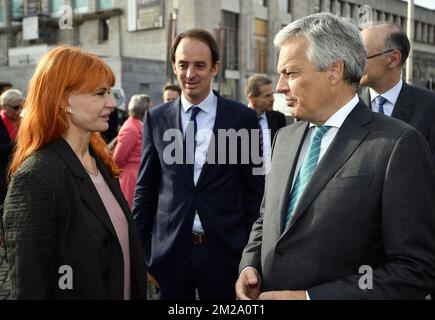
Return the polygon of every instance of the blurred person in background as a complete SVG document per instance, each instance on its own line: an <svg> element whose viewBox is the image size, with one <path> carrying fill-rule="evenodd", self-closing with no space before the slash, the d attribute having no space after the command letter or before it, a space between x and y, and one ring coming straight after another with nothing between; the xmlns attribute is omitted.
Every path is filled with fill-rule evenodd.
<svg viewBox="0 0 435 320"><path fill-rule="evenodd" d="M181 94L181 89L178 85L170 83L169 83L165 85L163 89L163 102L165 103L170 102L178 98Z"/></svg>
<svg viewBox="0 0 435 320"><path fill-rule="evenodd" d="M3 214L3 205L7 190L6 177L7 168L10 161L10 156L15 145L20 118L20 115L24 101L23 94L18 90L10 89L3 92L0 96L0 172L0 246L4 246L3 239L3 233L1 223L2 223L1 219Z"/></svg>
<svg viewBox="0 0 435 320"><path fill-rule="evenodd" d="M13 156L8 175L10 181L4 207L5 239L9 263L12 299L146 299L145 265L139 238L133 223L129 208L116 179L119 171L99 132L107 131L109 116L116 106L110 91L115 82L115 76L109 66L97 56L71 46L60 46L49 51L40 61L30 82L28 95L25 104L26 113L21 122L17 138L18 144Z"/></svg>
<svg viewBox="0 0 435 320"><path fill-rule="evenodd" d="M128 106L129 113L129 117L123 125L118 133L116 146L114 150L113 157L116 163L121 170L120 177L120 184L123 193L128 202L130 209L132 206L132 202L140 164L142 144L142 121L146 112L151 106L151 98L147 95L142 94L140 95L134 95L131 99Z"/></svg>

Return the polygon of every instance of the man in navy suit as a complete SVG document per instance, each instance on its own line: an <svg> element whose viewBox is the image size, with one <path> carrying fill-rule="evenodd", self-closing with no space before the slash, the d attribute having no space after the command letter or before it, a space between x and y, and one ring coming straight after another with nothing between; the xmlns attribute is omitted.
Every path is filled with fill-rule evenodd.
<svg viewBox="0 0 435 320"><path fill-rule="evenodd" d="M216 41L208 32L200 29L192 29L178 35L172 48L172 65L182 91L180 98L151 109L144 119L143 138L143 152L133 205L133 214L144 245L150 281L159 289L159 299L195 299L196 289L201 299L235 299L234 285L237 278L239 260L253 223L259 217L259 208L264 188L264 176L255 174L254 158L246 148L254 137L252 129L256 129L258 138L258 124L256 113L242 104L221 97L211 89L211 82L219 70L219 51ZM241 134L233 144L221 143L228 142L235 133ZM228 134L227 139L218 139L223 132ZM247 132L249 141L242 141ZM174 132L179 134L178 139Z"/></svg>
<svg viewBox="0 0 435 320"><path fill-rule="evenodd" d="M262 132L261 146L263 159L265 159L265 174L270 170L270 159L273 140L278 130L286 125L286 120L283 113L273 110L274 97L273 95L272 80L260 74L253 74L248 80L246 91L249 107L253 108L256 111L260 128Z"/></svg>

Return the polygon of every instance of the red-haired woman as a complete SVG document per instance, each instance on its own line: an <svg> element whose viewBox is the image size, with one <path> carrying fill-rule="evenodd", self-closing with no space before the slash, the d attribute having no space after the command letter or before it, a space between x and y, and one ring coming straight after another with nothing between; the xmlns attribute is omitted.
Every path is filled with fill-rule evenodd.
<svg viewBox="0 0 435 320"><path fill-rule="evenodd" d="M99 133L108 129L108 117L116 105L109 91L115 82L114 74L106 63L94 55L69 46L60 46L50 51L41 59L31 80L25 106L26 111L18 132L17 145L9 172L10 182L4 208L7 249L10 267L11 287L12 298L24 299L146 299L145 265L140 241L127 204L116 179L119 171Z"/></svg>

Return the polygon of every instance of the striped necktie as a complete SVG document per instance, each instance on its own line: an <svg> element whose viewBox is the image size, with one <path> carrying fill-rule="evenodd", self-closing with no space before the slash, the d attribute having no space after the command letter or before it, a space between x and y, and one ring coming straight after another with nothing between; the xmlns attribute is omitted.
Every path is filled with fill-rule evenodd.
<svg viewBox="0 0 435 320"><path fill-rule="evenodd" d="M320 152L321 141L324 135L331 127L329 126L316 126L313 133L308 150L305 156L299 171L293 188L291 192L286 218L285 225L287 227L290 221L293 216L298 202L315 169L317 166L318 161Z"/></svg>
<svg viewBox="0 0 435 320"><path fill-rule="evenodd" d="M375 102L378 108L378 112L384 114L386 113L384 113L384 109L383 107L385 103L388 100L382 96L380 96L380 95L375 98Z"/></svg>

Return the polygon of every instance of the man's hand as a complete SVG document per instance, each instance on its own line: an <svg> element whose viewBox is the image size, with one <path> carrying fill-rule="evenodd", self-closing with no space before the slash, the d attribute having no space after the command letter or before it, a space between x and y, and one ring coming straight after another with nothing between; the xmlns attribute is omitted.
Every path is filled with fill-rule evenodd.
<svg viewBox="0 0 435 320"><path fill-rule="evenodd" d="M147 278L149 282L153 285L158 288L160 288L159 284L155 278L154 276L147 272Z"/></svg>
<svg viewBox="0 0 435 320"><path fill-rule="evenodd" d="M284 290L282 291L269 291L261 293L258 299L261 300L307 300L306 293L306 291L294 291Z"/></svg>
<svg viewBox="0 0 435 320"><path fill-rule="evenodd" d="M258 274L255 268L249 267L243 270L238 279L235 285L237 299L242 300L255 300L259 298L260 292L260 282Z"/></svg>

